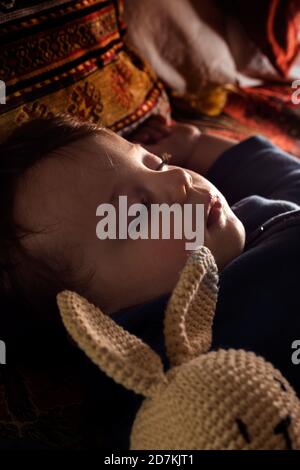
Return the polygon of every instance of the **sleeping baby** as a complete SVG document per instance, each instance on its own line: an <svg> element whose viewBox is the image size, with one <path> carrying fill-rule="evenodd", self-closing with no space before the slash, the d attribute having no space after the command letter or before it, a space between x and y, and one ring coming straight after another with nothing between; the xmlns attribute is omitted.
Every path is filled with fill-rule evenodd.
<svg viewBox="0 0 300 470"><path fill-rule="evenodd" d="M109 130L64 117L31 120L17 128L1 146L0 172L1 182L1 297L28 306L27 323L46 324L58 319L55 303L56 294L63 289L74 290L101 308L126 327L139 322L139 332L148 315L162 317L166 297L172 291L189 254L185 238L153 239L99 239L96 235L96 210L99 204L112 203L115 207L119 196L126 195L130 204L141 203L148 207L154 204L202 204L204 208L204 243L212 252L220 272L220 293L214 327L214 347L239 347L253 350L273 362L299 392L300 384L290 364L290 348L296 332L300 332L299 302L294 293L297 288L295 281L300 257L295 247L299 236L300 163L261 137L251 137L240 143L227 139L202 134L195 126L153 118L127 140ZM162 332L158 331L152 338L157 343Z"/></svg>
<svg viewBox="0 0 300 470"><path fill-rule="evenodd" d="M141 202L147 206L154 204L203 204L207 222L205 229L205 243L213 253L220 269L243 251L245 237L243 225L231 210L224 197L203 175L201 164L206 145L197 129L183 125L174 126L165 140L169 152L173 147L178 151L166 163L160 152L150 152L140 145L128 141L109 130L64 119L39 119L24 125L2 146L1 158L3 171L9 178L6 184L11 200L9 226L13 241L7 240L7 288L13 292L16 281L28 299L33 291L35 299L43 309L49 304L50 296L67 287L79 292L108 313L148 301L172 290L189 253L185 248L185 239L99 239L96 235L96 209L102 203L112 203L117 207L118 196L127 195L128 205ZM212 207L218 200L219 212L218 222L210 224ZM172 139L177 135L181 137L181 148L176 149L176 142Z"/></svg>

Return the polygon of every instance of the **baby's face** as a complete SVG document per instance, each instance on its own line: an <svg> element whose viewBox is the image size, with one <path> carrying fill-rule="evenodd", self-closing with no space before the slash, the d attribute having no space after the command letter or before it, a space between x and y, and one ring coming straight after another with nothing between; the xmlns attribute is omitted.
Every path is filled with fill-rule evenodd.
<svg viewBox="0 0 300 470"><path fill-rule="evenodd" d="M96 215L96 209L100 204L110 202L118 208L118 195L127 195L128 204L145 202L152 203L204 204L205 215L213 196L218 196L222 204L221 212L214 222L210 219L205 221L205 244L212 252L220 270L243 251L245 238L244 227L231 210L222 194L206 179L192 171L169 165L161 167L161 158L148 152L142 147L131 143L108 130L73 143L54 152L53 157L47 158L31 169L18 185L17 192L15 218L20 222L40 233L26 239L27 248L38 257L47 257L66 267L70 267L76 279L89 277L84 294L89 300L103 308L108 313L147 301L171 291L175 284L190 252L186 250L186 239L112 239L100 240L95 233L99 219Z"/></svg>

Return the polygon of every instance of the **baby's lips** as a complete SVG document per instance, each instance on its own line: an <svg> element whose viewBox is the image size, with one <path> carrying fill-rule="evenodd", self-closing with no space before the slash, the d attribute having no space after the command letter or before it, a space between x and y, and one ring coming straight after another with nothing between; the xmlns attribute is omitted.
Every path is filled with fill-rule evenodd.
<svg viewBox="0 0 300 470"><path fill-rule="evenodd" d="M219 197L217 196L213 196L211 200L211 202L208 208L207 216L206 221L207 228L208 228L215 224L219 219L221 213L222 207L222 203Z"/></svg>

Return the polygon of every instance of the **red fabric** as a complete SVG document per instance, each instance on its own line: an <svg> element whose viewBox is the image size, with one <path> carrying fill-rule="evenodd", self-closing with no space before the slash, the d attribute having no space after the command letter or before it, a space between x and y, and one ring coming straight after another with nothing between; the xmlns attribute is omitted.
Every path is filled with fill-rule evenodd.
<svg viewBox="0 0 300 470"><path fill-rule="evenodd" d="M299 105L294 105L291 100L291 95L292 91L289 85L279 85L277 86L267 86L241 89L239 93L231 95L225 108L225 113L240 122L250 134L259 133L265 135L275 144L298 157L300 157L300 110Z"/></svg>
<svg viewBox="0 0 300 470"><path fill-rule="evenodd" d="M259 134L266 137L275 144L300 159L300 104L294 104L292 101L292 94L295 90L291 88L289 83L278 84L278 83L249 88L249 87L237 88L229 93L227 103L221 115L214 117L205 116L193 108L191 109L187 103L185 107L172 97L173 113L173 117L179 119L185 118L192 121L195 120L206 133L232 138L240 141L250 136Z"/></svg>
<svg viewBox="0 0 300 470"><path fill-rule="evenodd" d="M298 54L300 49L300 0L252 0L249 2L243 2L239 0L227 0L227 4L230 8L230 12L236 16L252 40L269 59L280 75L286 77L291 65Z"/></svg>
<svg viewBox="0 0 300 470"><path fill-rule="evenodd" d="M298 54L299 50L300 28L300 0L287 1L277 0L271 0L269 8L269 14L267 20L267 47L270 43L270 50L268 54L271 61L278 71L287 76L290 66Z"/></svg>
<svg viewBox="0 0 300 470"><path fill-rule="evenodd" d="M284 150L300 158L300 105L292 104L291 95L293 91L289 85L281 85L268 85L250 88L237 88L236 92L230 94L222 115L216 118L202 118L207 132L214 134L226 136L239 140L245 139L249 136L257 134L262 134Z"/></svg>

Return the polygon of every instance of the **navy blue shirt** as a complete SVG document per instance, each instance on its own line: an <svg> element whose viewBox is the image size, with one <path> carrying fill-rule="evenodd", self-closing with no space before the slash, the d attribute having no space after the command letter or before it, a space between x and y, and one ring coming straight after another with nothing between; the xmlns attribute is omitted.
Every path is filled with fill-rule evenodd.
<svg viewBox="0 0 300 470"><path fill-rule="evenodd" d="M293 340L300 339L300 298L299 294L300 244L300 162L273 145L263 137L252 137L224 152L211 169L207 177L225 196L233 210L243 223L246 229L246 244L244 252L226 267L220 274L220 288L213 328L213 348L241 348L254 351L273 363L285 376L295 388L300 397L300 366L294 365L291 360Z"/></svg>
<svg viewBox="0 0 300 470"><path fill-rule="evenodd" d="M246 229L246 244L244 252L224 268L219 277L219 294L213 328L213 340L212 349L225 348L240 348L253 351L270 361L285 375L300 397L300 366L292 364L292 342L300 336L300 162L278 148L262 137L256 136L243 141L224 152L218 159L207 174L207 178L223 193L233 210L243 223ZM116 322L148 343L162 358L167 369L169 365L165 351L163 333L163 321L164 311L169 296L167 295L151 302L129 309L121 311L113 315Z"/></svg>

